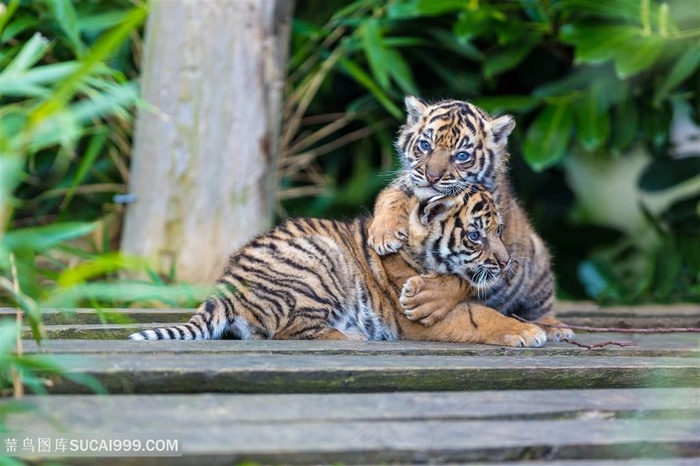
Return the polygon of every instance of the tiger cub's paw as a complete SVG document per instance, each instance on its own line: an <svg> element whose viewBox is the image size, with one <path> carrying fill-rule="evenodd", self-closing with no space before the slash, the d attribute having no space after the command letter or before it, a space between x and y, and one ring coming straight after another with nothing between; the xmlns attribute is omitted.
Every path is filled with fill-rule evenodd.
<svg viewBox="0 0 700 466"><path fill-rule="evenodd" d="M387 255L396 252L404 245L408 238L408 218L402 214L396 217L387 217L385 218L375 217L372 221L368 231L368 245L380 255Z"/></svg>
<svg viewBox="0 0 700 466"><path fill-rule="evenodd" d="M507 333L503 336L504 344L508 346L519 347L542 347L547 341L547 333L539 326L531 324L522 324L522 326L517 332L511 333Z"/></svg>
<svg viewBox="0 0 700 466"><path fill-rule="evenodd" d="M430 277L415 276L410 278L404 283L400 297L400 303L403 308L405 316L412 321L418 321L424 325L429 326L443 319L448 312L454 307L446 304L444 298L444 293L440 293L439 288L430 286Z"/></svg>
<svg viewBox="0 0 700 466"><path fill-rule="evenodd" d="M557 342L569 339L573 339L575 337L575 333L571 329L565 328L559 328L567 325L553 316L548 315L537 320L537 323L548 324L544 328L546 331L548 340L550 341Z"/></svg>

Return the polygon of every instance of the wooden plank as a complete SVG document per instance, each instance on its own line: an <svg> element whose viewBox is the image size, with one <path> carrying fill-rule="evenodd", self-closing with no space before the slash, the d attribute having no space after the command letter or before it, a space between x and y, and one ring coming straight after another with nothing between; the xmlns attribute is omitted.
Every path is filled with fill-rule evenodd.
<svg viewBox="0 0 700 466"><path fill-rule="evenodd" d="M107 309L100 311L89 308L81 308L77 309L47 309L42 311L42 321L46 326L57 325L100 324L104 322L121 323L178 323L185 322L194 314L195 309ZM10 308L0 308L0 319L7 318L14 319L16 311Z"/></svg>
<svg viewBox="0 0 700 466"><path fill-rule="evenodd" d="M132 333L150 328L167 326L181 321L167 322L123 324L87 324L45 325L45 334L52 339L77 339L96 340L103 339L126 339ZM606 318L598 319L590 318L567 322L572 325L582 325L606 328L669 328L674 327L683 328L695 324L687 320L678 320L668 319L662 320L620 320L616 318ZM23 338L31 340L32 336L29 326L24 326L23 331ZM696 336L700 337L700 333L695 333ZM579 336L584 332L578 331Z"/></svg>
<svg viewBox="0 0 700 466"><path fill-rule="evenodd" d="M700 327L700 305L693 304L623 306L600 307L591 302L558 302L555 306L555 311L560 318L570 324L603 327L641 328L660 327ZM101 313L109 321L126 323L125 318L134 323L171 323L188 321L195 309L106 309ZM70 311L53 309L43 311L44 324L50 325L101 324L100 314L93 309L78 309ZM10 308L0 308L0 318L14 318L15 310Z"/></svg>
<svg viewBox="0 0 700 466"><path fill-rule="evenodd" d="M41 351L67 354L108 353L118 354L155 353L164 352L177 354L182 353L203 354L208 353L231 354L251 353L272 354L349 354L463 356L600 356L605 355L628 356L700 357L700 336L692 334L650 335L608 334L592 334L582 333L576 337L577 341L588 344L610 341L631 342L637 345L628 347L609 346L590 350L562 342L550 342L541 348L513 348L474 344L458 344L431 342L403 341L396 342L342 341L279 341L275 340L241 341L232 340L216 341L167 341L149 342L86 340L47 340L42 342ZM38 352L40 348L34 341L24 340L23 347L26 352Z"/></svg>
<svg viewBox="0 0 700 466"><path fill-rule="evenodd" d="M518 390L455 392L423 392L344 394L267 394L238 395L216 394L180 395L135 395L100 397L85 395L55 395L47 397L28 396L26 401L36 406L35 410L7 420L13 429L39 428L49 418L54 418L66 429L77 431L100 430L107 426L114 431L129 431L135 418L139 418L139 428L148 430L179 423L188 418L188 427L201 428L235 419L236 423L270 424L296 422L333 422L439 420L505 420L638 419L642 420L665 419L696 419L700 410L700 392L694 388L664 388L658 389L536 390Z"/></svg>
<svg viewBox="0 0 700 466"><path fill-rule="evenodd" d="M698 317L700 314L700 304L696 303L666 304L655 304L620 306L600 306L592 302L562 301L555 303L554 310L559 317L585 317L593 315L616 317L628 317L632 315L642 317L659 316L684 317Z"/></svg>
<svg viewBox="0 0 700 466"><path fill-rule="evenodd" d="M129 438L178 438L181 442L185 458L139 458L140 464L186 464L196 460L202 464L226 464L245 459L269 463L294 463L340 461L367 463L386 461L455 461L501 459L544 459L654 456L659 454L690 455L698 452L697 421L698 392L694 389L624 389L620 390L525 391L327 395L230 395L114 396L108 397L72 396L28 397L26 401L37 405L35 410L20 415L9 414L5 421L13 435L78 435L120 438L128 431ZM100 464L138 464L132 459L118 459L83 460ZM244 431L258 439L252 444L238 434ZM302 430L308 437L292 434ZM448 431L450 437L446 442L442 435ZM175 432L170 426L183 426Z"/></svg>
<svg viewBox="0 0 700 466"><path fill-rule="evenodd" d="M696 358L592 356L581 358L561 356L541 356L519 357L483 356L465 357L457 356L309 355L269 354L169 354L146 353L142 354L124 354L117 358L112 354L66 355L54 354L51 359L73 373L89 374L100 380L110 393L183 393L206 392L251 393L309 393L452 390L521 389L660 387L700 387L700 361ZM49 390L55 393L80 393L86 389L52 375Z"/></svg>
<svg viewBox="0 0 700 466"><path fill-rule="evenodd" d="M163 424L154 429L140 428L138 422L152 414L144 411L136 418L132 418L128 433L117 434L101 431L110 438L135 438L180 439L184 456L180 458L128 458L111 464L227 464L245 460L264 463L303 464L336 462L358 464L376 464L386 462L426 462L505 461L541 459L636 458L667 456L687 457L698 454L700 430L695 420L661 420L655 421L621 420L466 421L458 420L418 421L296 422L273 424L237 423L233 416L225 422L193 427L185 420L176 426ZM22 430L37 436L47 436L58 432L45 424L40 426L23 425ZM111 458L99 458L99 464L110 464ZM97 435L101 430L91 430L89 436Z"/></svg>
<svg viewBox="0 0 700 466"><path fill-rule="evenodd" d="M516 460L546 460L545 466L637 466L667 464L687 466L698 458L678 458L698 455L700 433L697 419L698 391L694 389L621 389L617 390L506 391L487 392L300 395L232 395L72 396L30 397L26 400L37 408L19 415L11 413L4 420L12 434L50 437L72 435L79 437L179 439L184 457L77 458L70 464L230 464L243 460L265 463L321 463L336 462L370 464L385 462L446 462ZM640 459L669 455L677 458L662 462ZM635 458L627 461L613 461L608 458Z"/></svg>

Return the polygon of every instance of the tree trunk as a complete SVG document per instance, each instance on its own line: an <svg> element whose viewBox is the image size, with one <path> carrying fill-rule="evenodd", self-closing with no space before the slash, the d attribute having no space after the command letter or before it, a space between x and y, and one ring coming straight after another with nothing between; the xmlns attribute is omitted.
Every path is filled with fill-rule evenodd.
<svg viewBox="0 0 700 466"><path fill-rule="evenodd" d="M293 1L289 0L240 0L213 2L152 2L148 21L142 70L142 97L157 110L142 107L137 118L129 188L136 199L127 209L121 247L123 253L147 257L159 272L167 274L174 262L177 279L191 282L210 282L220 275L229 253L271 225L275 200L274 171L276 166L281 115L281 103Z"/></svg>

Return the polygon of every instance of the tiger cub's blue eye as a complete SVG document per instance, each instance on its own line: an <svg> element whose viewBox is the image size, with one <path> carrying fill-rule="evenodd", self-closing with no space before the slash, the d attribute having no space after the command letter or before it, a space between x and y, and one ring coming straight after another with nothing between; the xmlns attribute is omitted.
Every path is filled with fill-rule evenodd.
<svg viewBox="0 0 700 466"><path fill-rule="evenodd" d="M503 232L504 226L502 225L498 225L497 229L497 233L498 237L501 237Z"/></svg>
<svg viewBox="0 0 700 466"><path fill-rule="evenodd" d="M426 152L430 151L431 147L429 142L425 140L422 140L418 142L418 146L419 148L422 152Z"/></svg>
<svg viewBox="0 0 700 466"><path fill-rule="evenodd" d="M471 157L469 153L464 151L460 151L454 155L454 159L458 162L464 162L468 161Z"/></svg>
<svg viewBox="0 0 700 466"><path fill-rule="evenodd" d="M480 236L479 232L475 231L470 231L467 236L470 241L475 242L479 241L480 237Z"/></svg>

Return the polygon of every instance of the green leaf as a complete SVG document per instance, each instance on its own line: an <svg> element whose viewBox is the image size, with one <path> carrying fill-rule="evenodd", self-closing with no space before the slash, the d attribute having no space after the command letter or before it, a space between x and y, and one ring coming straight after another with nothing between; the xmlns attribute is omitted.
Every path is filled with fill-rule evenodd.
<svg viewBox="0 0 700 466"><path fill-rule="evenodd" d="M32 299L38 299L41 293L41 289L39 284L36 263L36 258L34 250L26 246L21 248L15 248L13 251L14 254L19 288L24 295Z"/></svg>
<svg viewBox="0 0 700 466"><path fill-rule="evenodd" d="M82 56L85 51L85 47L81 40L78 25L78 18L72 1L60 0L44 0L44 2L49 8L54 18L64 32L77 56Z"/></svg>
<svg viewBox="0 0 700 466"><path fill-rule="evenodd" d="M35 33L30 40L26 42L19 52L5 69L0 72L0 95L4 94L3 83L10 78L13 73L17 73L26 70L39 61L46 52L49 46L48 40L39 33Z"/></svg>
<svg viewBox="0 0 700 466"><path fill-rule="evenodd" d="M90 299L103 302L113 302L120 303L138 301L157 301L176 305L183 302L189 303L194 302L201 302L211 295L214 290L212 285L203 286L175 285L165 286L146 283L133 283L121 282L117 283L93 282L58 288L42 302L42 308L57 308L76 307L81 301Z"/></svg>
<svg viewBox="0 0 700 466"><path fill-rule="evenodd" d="M576 126L578 138L583 147L589 151L593 151L604 145L610 134L610 120L601 87L593 83L584 96L575 104L576 114Z"/></svg>
<svg viewBox="0 0 700 466"><path fill-rule="evenodd" d="M401 89L403 93L410 95L417 95L419 92L415 84L411 70L409 66L400 53L395 50L386 50L384 56L391 76Z"/></svg>
<svg viewBox="0 0 700 466"><path fill-rule="evenodd" d="M395 1L390 3L387 8L387 17L391 19L409 19L427 16L436 16L457 11L463 10L467 7L468 2L464 0L406 0L402 1Z"/></svg>
<svg viewBox="0 0 700 466"><path fill-rule="evenodd" d="M653 192L668 189L692 178L700 176L700 158L696 157L687 157L679 159L658 159L653 161L646 167L641 176L639 182L640 188L649 192Z"/></svg>
<svg viewBox="0 0 700 466"><path fill-rule="evenodd" d="M654 108L649 105L643 105L639 107L639 113L641 117L641 134L644 139L650 141L653 147L660 151L667 143L669 136L669 131L673 115L673 110L671 104L667 102L659 108Z"/></svg>
<svg viewBox="0 0 700 466"><path fill-rule="evenodd" d="M662 218L669 226L672 231L676 233L683 233L696 236L700 235L700 194L682 199L675 202L663 213Z"/></svg>
<svg viewBox="0 0 700 466"><path fill-rule="evenodd" d="M368 62L372 74L381 88L388 90L390 86L389 73L385 56L386 51L383 44L383 38L379 22L376 18L371 18L363 23L358 32L361 37L363 46Z"/></svg>
<svg viewBox="0 0 700 466"><path fill-rule="evenodd" d="M618 105L614 107L613 116L611 147L618 151L622 151L629 147L636 138L639 125L639 116L635 105L633 99L625 99Z"/></svg>
<svg viewBox="0 0 700 466"><path fill-rule="evenodd" d="M59 286L66 287L82 283L106 273L127 269L132 270L143 268L146 264L144 260L137 258L128 257L118 253L110 253L98 256L91 260L63 270L58 276L56 282Z"/></svg>
<svg viewBox="0 0 700 466"><path fill-rule="evenodd" d="M91 15L78 14L78 29L82 32L89 32L91 33L100 32L104 30L118 25L124 20L128 12L129 11L106 11L108 12Z"/></svg>
<svg viewBox="0 0 700 466"><path fill-rule="evenodd" d="M531 168L539 172L554 165L563 158L567 150L574 121L572 108L564 103L545 107L530 126L526 134L523 148L525 159Z"/></svg>
<svg viewBox="0 0 700 466"><path fill-rule="evenodd" d="M563 42L575 46L575 63L599 63L612 59L617 56L622 46L640 36L641 31L638 27L619 25L602 25L582 23L571 23L561 27L560 38Z"/></svg>
<svg viewBox="0 0 700 466"><path fill-rule="evenodd" d="M548 10L548 5L546 6L544 0L519 0L521 7L529 19L534 22L546 25L548 30L551 29L551 25L552 19Z"/></svg>
<svg viewBox="0 0 700 466"><path fill-rule="evenodd" d="M455 41L454 35L444 29L435 28L428 30L428 32L433 41L438 43L447 50L467 59L476 61L480 61L484 59L484 56L479 49L466 40L459 40Z"/></svg>
<svg viewBox="0 0 700 466"><path fill-rule="evenodd" d="M0 211L10 211L12 207L12 193L21 180L21 174L24 166L22 158L17 154L13 154L0 147ZM5 247L4 240L0 234L0 253ZM0 227L0 233L5 229L5 224ZM2 126L2 121L0 121L0 126Z"/></svg>
<svg viewBox="0 0 700 466"><path fill-rule="evenodd" d="M696 41L677 59L670 71L662 76L663 80L656 88L653 99L653 105L657 108L671 91L682 83L686 79L693 74L700 64L700 47ZM697 83L688 83L693 87L697 90Z"/></svg>
<svg viewBox="0 0 700 466"><path fill-rule="evenodd" d="M535 33L531 33L524 36L520 41L496 48L494 51L488 53L485 60L483 69L484 75L487 79L491 79L496 76L517 66L525 59L539 42L539 35Z"/></svg>
<svg viewBox="0 0 700 466"><path fill-rule="evenodd" d="M38 122L46 118L50 115L63 109L86 78L98 68L128 37L131 32L143 22L148 13L148 7L144 5L135 8L128 14L123 22L113 29L103 34L89 51L80 61L80 67L72 75L68 77L52 96L36 109L30 117L32 122Z"/></svg>
<svg viewBox="0 0 700 466"><path fill-rule="evenodd" d="M575 68L575 69L565 77L559 80L547 81L535 88L532 93L533 96L541 98L546 97L570 97L572 93L587 88L591 83L601 78L603 71L600 67L586 66ZM608 74L614 77L611 70Z"/></svg>
<svg viewBox="0 0 700 466"><path fill-rule="evenodd" d="M80 186L103 149L107 139L107 128L98 128L98 132L92 136L84 153L82 159L74 177L69 190L61 206L61 211L66 211L71 202L79 185Z"/></svg>
<svg viewBox="0 0 700 466"><path fill-rule="evenodd" d="M338 63L342 70L371 92L383 107L393 116L399 120L403 120L403 112L391 100L377 85L371 77L354 62L346 58L340 58Z"/></svg>
<svg viewBox="0 0 700 466"><path fill-rule="evenodd" d="M662 53L665 44L664 40L656 36L639 37L635 40L624 43L617 50L615 57L615 70L620 79L624 79L639 73L651 67Z"/></svg>
<svg viewBox="0 0 700 466"><path fill-rule="evenodd" d="M0 37L0 42L5 43L14 37L26 30L36 30L40 22L38 19L29 17L22 17L13 21L3 29L0 25L0 30L2 30L2 34ZM7 12L3 17L3 19L7 16ZM1 19L0 23L2 23Z"/></svg>
<svg viewBox="0 0 700 466"><path fill-rule="evenodd" d="M43 118L34 124L32 128L27 130L25 134L31 134L27 149L29 153L35 153L42 149L57 145L61 146L72 151L76 142L82 135L83 130L76 118L75 112L70 109L64 109L59 112L56 112ZM16 143L23 143L23 138L14 138Z"/></svg>
<svg viewBox="0 0 700 466"><path fill-rule="evenodd" d="M17 339L17 326L15 320L5 319L0 322L0 354L3 358L13 350L16 345Z"/></svg>
<svg viewBox="0 0 700 466"><path fill-rule="evenodd" d="M552 7L567 13L588 15L608 19L621 19L635 22L640 24L640 10L641 0L560 0L552 3ZM658 6L654 2L650 2L650 18L654 18L658 13Z"/></svg>
<svg viewBox="0 0 700 466"><path fill-rule="evenodd" d="M71 115L77 123L86 125L95 119L110 115L118 115L128 121L129 115L124 109L131 106L139 101L139 96L138 87L136 82L128 82L120 85L108 85L103 92L95 93L88 99L83 99L72 106L71 111Z"/></svg>
<svg viewBox="0 0 700 466"><path fill-rule="evenodd" d="M83 236L91 232L97 227L97 223L77 222L67 222L63 223L56 223L43 226L22 228L7 232L3 240L5 248L11 251L27 248L37 252L42 252L50 249L65 241Z"/></svg>
<svg viewBox="0 0 700 466"><path fill-rule="evenodd" d="M474 37L478 37L491 30L492 17L488 8L480 8L474 11L466 11L460 14L453 27L454 35L461 41L467 41Z"/></svg>
<svg viewBox="0 0 700 466"><path fill-rule="evenodd" d="M541 102L537 97L525 95L504 95L500 96L496 96L480 97L470 100L471 103L483 109L490 114L495 114L505 112L523 113L532 109Z"/></svg>

